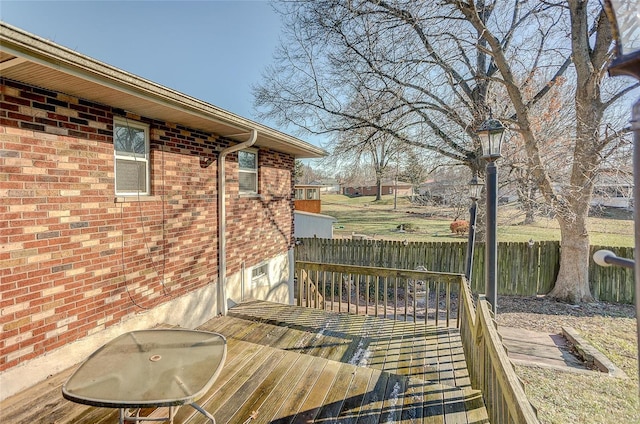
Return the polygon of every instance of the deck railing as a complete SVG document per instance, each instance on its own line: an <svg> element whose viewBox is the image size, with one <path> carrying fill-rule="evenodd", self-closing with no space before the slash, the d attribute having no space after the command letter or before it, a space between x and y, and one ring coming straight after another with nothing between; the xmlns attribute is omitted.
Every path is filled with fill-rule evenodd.
<svg viewBox="0 0 640 424"><path fill-rule="evenodd" d="M432 322L436 325L451 326L451 320L455 319L456 327L459 326L459 316L456 311L460 308L452 308L453 293L459 293L463 277L458 274L359 266L296 261L296 281L295 294L298 306L303 306L356 314L370 315L416 322L421 321L427 323Z"/></svg>
<svg viewBox="0 0 640 424"><path fill-rule="evenodd" d="M526 396L521 382L516 374L504 348L494 320L492 314L490 305L484 297L480 296L475 305L469 287L463 283L461 294L460 331L472 387L482 391L490 421L494 423L515 424L540 424L536 412Z"/></svg>
<svg viewBox="0 0 640 424"><path fill-rule="evenodd" d="M475 304L470 289L462 274L357 266L296 261L296 279L295 294L298 306L303 306L356 314L370 315L438 325L459 327L472 387L482 391L490 422L503 424L539 424L536 413L528 399L503 346L487 301L481 295Z"/></svg>

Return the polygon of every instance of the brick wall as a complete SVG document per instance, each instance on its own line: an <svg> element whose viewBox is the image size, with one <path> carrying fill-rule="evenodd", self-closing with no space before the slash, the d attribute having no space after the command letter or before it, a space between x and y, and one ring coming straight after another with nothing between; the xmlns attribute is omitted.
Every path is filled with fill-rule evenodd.
<svg viewBox="0 0 640 424"><path fill-rule="evenodd" d="M150 123L152 196L144 198L117 198L114 194L114 175L112 133L113 116L124 116L124 111L0 78L0 291L0 372L59 347L118 323L135 314L217 281L217 174L216 161L206 168L200 158L216 158L219 151L230 143L214 135L168 123L131 115L126 118ZM227 219L228 275L239 271L243 261L248 268L285 251L291 246L293 234L292 217L292 182L293 156L261 148L258 153L260 196L239 196L236 155L227 157L228 192Z"/></svg>

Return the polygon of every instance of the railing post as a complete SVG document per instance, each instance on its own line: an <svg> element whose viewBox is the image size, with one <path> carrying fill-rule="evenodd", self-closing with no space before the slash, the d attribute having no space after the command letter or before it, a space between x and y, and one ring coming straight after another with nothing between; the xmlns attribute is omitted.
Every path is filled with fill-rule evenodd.
<svg viewBox="0 0 640 424"><path fill-rule="evenodd" d="M354 278L355 282L355 299L356 315L359 315L359 295L360 289L359 291L360 285L360 275L356 275Z"/></svg>
<svg viewBox="0 0 640 424"><path fill-rule="evenodd" d="M302 306L301 301L301 292L300 288L302 283L302 271L298 266L294 266L295 281L294 288L295 295L296 299L296 305L298 306Z"/></svg>
<svg viewBox="0 0 640 424"><path fill-rule="evenodd" d="M446 287L446 326L449 327L450 325L450 311L451 301L450 303L451 297L451 293L450 289L452 284L448 283Z"/></svg>
<svg viewBox="0 0 640 424"><path fill-rule="evenodd" d="M437 281L435 287L435 306L434 304L435 310L435 323L436 327L438 326L439 322L439 305L440 285L440 281Z"/></svg>
<svg viewBox="0 0 640 424"><path fill-rule="evenodd" d="M428 310L430 298L430 290L431 282L432 281L428 280L425 283L425 325L428 325Z"/></svg>

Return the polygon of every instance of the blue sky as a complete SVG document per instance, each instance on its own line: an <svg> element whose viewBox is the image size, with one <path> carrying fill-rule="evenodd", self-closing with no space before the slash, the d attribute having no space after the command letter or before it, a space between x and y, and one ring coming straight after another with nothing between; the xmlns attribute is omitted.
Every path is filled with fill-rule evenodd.
<svg viewBox="0 0 640 424"><path fill-rule="evenodd" d="M252 105L251 86L259 82L261 73L271 60L280 36L280 20L266 0L154 1L27 1L0 0L0 20L124 70L205 101L242 116L256 120Z"/></svg>

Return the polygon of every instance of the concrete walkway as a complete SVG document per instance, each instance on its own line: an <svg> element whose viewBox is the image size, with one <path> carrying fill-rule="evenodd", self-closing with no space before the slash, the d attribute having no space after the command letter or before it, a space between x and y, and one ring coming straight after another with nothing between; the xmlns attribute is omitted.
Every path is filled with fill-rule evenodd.
<svg viewBox="0 0 640 424"><path fill-rule="evenodd" d="M503 339L503 343L507 349L509 358L516 364L529 365L535 365L560 369L566 371L589 371L584 363L570 352L570 345L562 335L541 333L524 329L500 326L498 330Z"/></svg>

